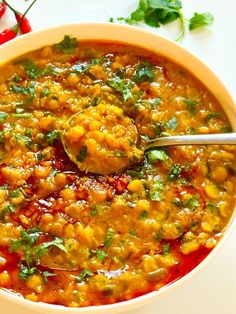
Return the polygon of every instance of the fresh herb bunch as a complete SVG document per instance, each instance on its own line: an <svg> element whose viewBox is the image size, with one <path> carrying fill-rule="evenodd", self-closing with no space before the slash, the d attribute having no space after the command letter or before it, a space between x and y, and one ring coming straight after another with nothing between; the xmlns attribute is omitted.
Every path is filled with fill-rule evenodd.
<svg viewBox="0 0 236 314"><path fill-rule="evenodd" d="M182 2L179 0L140 0L137 8L127 17L121 17L117 18L118 21L122 21L131 25L143 22L148 25L154 27L159 27L179 19L181 29L176 41L182 40L186 30L186 22L189 23L188 27L190 31L213 23L214 18L209 12L203 13L199 13L195 12L194 16L189 20L185 19L185 18L182 12ZM114 18L110 18L110 22L114 22Z"/></svg>

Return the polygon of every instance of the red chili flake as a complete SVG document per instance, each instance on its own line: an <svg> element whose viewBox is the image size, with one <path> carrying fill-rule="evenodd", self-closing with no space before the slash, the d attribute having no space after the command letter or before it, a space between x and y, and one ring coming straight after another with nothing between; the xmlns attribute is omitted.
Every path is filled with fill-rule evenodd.
<svg viewBox="0 0 236 314"><path fill-rule="evenodd" d="M122 194L126 189L129 182L129 179L127 175L118 175L120 176L108 177L108 182L115 190L116 194Z"/></svg>

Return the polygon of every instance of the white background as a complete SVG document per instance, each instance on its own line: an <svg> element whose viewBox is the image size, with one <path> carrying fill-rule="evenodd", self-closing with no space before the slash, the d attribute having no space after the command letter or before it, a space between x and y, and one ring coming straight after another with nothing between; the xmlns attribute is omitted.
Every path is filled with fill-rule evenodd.
<svg viewBox="0 0 236 314"><path fill-rule="evenodd" d="M196 275L188 280L182 287L173 290L168 294L150 305L126 314L152 314L156 313L167 314L236 314L236 229L226 244L218 254ZM195 11L200 12L210 11L216 19L211 27L187 33L181 44L197 55L209 65L231 91L232 94L236 99L236 0L206 0L202 1L190 0L183 0L183 11L187 18L191 17ZM137 6L138 0L38 0L28 15L34 30L45 28L54 25L83 21L107 21L109 17L126 16ZM0 314L35 314L32 312L9 303L4 300L0 300ZM177 36L178 24L174 22L166 28L151 30L173 39ZM9 13L0 20L0 30L15 23L13 16ZM30 1L16 0L18 1L8 0L12 5L22 12L29 5Z"/></svg>

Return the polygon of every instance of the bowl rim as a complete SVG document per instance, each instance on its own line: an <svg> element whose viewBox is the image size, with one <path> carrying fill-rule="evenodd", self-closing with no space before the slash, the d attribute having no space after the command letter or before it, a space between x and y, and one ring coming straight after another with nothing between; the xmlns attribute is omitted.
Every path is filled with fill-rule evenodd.
<svg viewBox="0 0 236 314"><path fill-rule="evenodd" d="M153 53L161 55L179 65L185 67L183 63L187 59L194 61L199 66L214 80L224 93L230 108L225 108L222 102L206 84L202 82L215 96L220 102L232 125L235 119L232 114L236 114L236 105L232 96L227 87L221 81L215 73L197 56L189 50L177 43L163 36L146 29L139 28L134 26L119 24L115 24L99 22L77 22L79 23L64 24L58 25L33 32L17 38L7 43L0 47L0 57L5 54L7 57L0 61L0 66L13 58L23 55L16 52L21 45L37 38L43 38L44 45L36 45L37 48L29 49L24 47L26 53L40 48L56 41L51 40L52 34L60 34L61 37L67 34L67 29L72 35L80 29L94 28L94 32L107 30L106 38L111 31L110 40L101 37L101 42L112 42L129 44L126 38L130 38L134 35L140 35L140 37L147 37L155 43L159 41L168 46L178 51L183 58L181 61L172 58L156 51ZM209 253L205 259L192 270L184 276L177 280L165 286L158 291L154 291L132 299L111 304L95 306L81 307L72 308L59 305L51 304L40 302L33 302L26 299L16 293L0 287L0 299L2 298L29 310L44 313L46 310L49 314L54 313L92 313L115 313L128 311L143 306L161 298L172 292L191 278L195 276L220 250L226 242L236 226L236 209L234 212L227 226L224 230L221 238L216 247ZM137 46L147 50L151 50L149 46L145 48L145 42L141 40L140 44L136 43L130 43L130 45ZM121 40L111 37L118 34L124 32L127 36ZM15 57L9 57L8 56L13 47L15 49ZM188 71L196 77L195 73L189 67ZM93 40L95 36L88 38L88 40ZM46 41L49 34L50 42ZM232 128L236 131L236 126ZM76 37L80 40L79 36Z"/></svg>

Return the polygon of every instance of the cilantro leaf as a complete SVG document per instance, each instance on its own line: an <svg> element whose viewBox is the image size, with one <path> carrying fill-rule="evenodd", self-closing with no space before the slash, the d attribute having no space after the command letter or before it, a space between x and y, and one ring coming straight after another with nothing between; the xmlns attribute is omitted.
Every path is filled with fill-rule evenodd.
<svg viewBox="0 0 236 314"><path fill-rule="evenodd" d="M181 172L181 166L178 164L173 164L170 175L169 174L169 179L171 180L175 180L180 176Z"/></svg>
<svg viewBox="0 0 236 314"><path fill-rule="evenodd" d="M22 193L22 192L21 188L16 188L18 189L12 190L10 191L9 194L10 197L15 198L19 197Z"/></svg>
<svg viewBox="0 0 236 314"><path fill-rule="evenodd" d="M34 245L40 235L40 233L39 229L35 228L27 231L26 230L22 230L21 233L21 238L17 240L12 240L10 241L11 245L10 244L9 252L13 252L17 250L22 247L30 247Z"/></svg>
<svg viewBox="0 0 236 314"><path fill-rule="evenodd" d="M106 236L104 241L104 245L105 247L109 247L111 244L113 240L115 233L113 229L112 228L108 228Z"/></svg>
<svg viewBox="0 0 236 314"><path fill-rule="evenodd" d="M204 27L204 26L213 24L214 20L214 19L213 15L207 12L203 13L199 13L195 12L193 17L190 19L189 26L189 30L193 30L199 28Z"/></svg>
<svg viewBox="0 0 236 314"><path fill-rule="evenodd" d="M0 112L0 124L2 122L7 118L8 114L4 112Z"/></svg>
<svg viewBox="0 0 236 314"><path fill-rule="evenodd" d="M102 250L96 250L96 255L99 261L102 263L106 256L107 256L106 252L105 252Z"/></svg>
<svg viewBox="0 0 236 314"><path fill-rule="evenodd" d="M189 199L186 203L184 201L184 205L186 205L190 208L193 209L200 206L200 204L198 200L200 196L198 195L200 194L196 194L192 196L193 197Z"/></svg>
<svg viewBox="0 0 236 314"><path fill-rule="evenodd" d="M5 220L5 216L10 214L16 212L16 210L17 210L15 205L9 204L0 211L0 220L4 220L3 221Z"/></svg>
<svg viewBox="0 0 236 314"><path fill-rule="evenodd" d="M60 135L60 132L57 130L52 130L54 131L50 131L46 133L46 140L48 144L53 145L55 144Z"/></svg>
<svg viewBox="0 0 236 314"><path fill-rule="evenodd" d="M67 249L66 248L63 244L64 241L61 239L56 237L53 241L48 242L44 242L44 243L35 247L32 253L33 253L33 257L35 261L37 261L41 258L43 254L47 253L52 247L56 247L60 250L66 253L67 253Z"/></svg>
<svg viewBox="0 0 236 314"><path fill-rule="evenodd" d="M152 82L154 80L155 76L155 75L151 68L151 65L147 65L139 64L137 67L137 69L135 75L133 77L134 81L139 83L148 82Z"/></svg>
<svg viewBox="0 0 236 314"><path fill-rule="evenodd" d="M170 243L165 243L167 244L164 244L162 249L163 255L168 255L170 252Z"/></svg>
<svg viewBox="0 0 236 314"><path fill-rule="evenodd" d="M131 229L129 233L132 237L135 237L136 235L135 231L132 229Z"/></svg>
<svg viewBox="0 0 236 314"><path fill-rule="evenodd" d="M192 114L194 114L192 115L196 114L196 107L198 103L198 101L197 100L185 99L184 102L186 105L187 110Z"/></svg>
<svg viewBox="0 0 236 314"><path fill-rule="evenodd" d="M81 282L84 280L85 280L94 275L95 274L91 271L87 269L83 269L83 270L80 274L80 275L76 277L76 281L80 283Z"/></svg>
<svg viewBox="0 0 236 314"><path fill-rule="evenodd" d="M206 118L206 122L207 122L212 119L217 117L223 115L223 112L211 112L213 113L209 113Z"/></svg>
<svg viewBox="0 0 236 314"><path fill-rule="evenodd" d="M43 271L42 273L43 277L45 283L48 283L48 277L58 276L56 275L58 274L51 273L47 271Z"/></svg>
<svg viewBox="0 0 236 314"><path fill-rule="evenodd" d="M145 210L144 210L140 213L139 218L141 220L145 220L148 216L148 212Z"/></svg>
<svg viewBox="0 0 236 314"><path fill-rule="evenodd" d="M176 117L171 118L166 124L165 122L165 127L169 129L174 130L178 127L178 122Z"/></svg>
<svg viewBox="0 0 236 314"><path fill-rule="evenodd" d="M153 184L151 188L148 193L148 196L151 201L161 201L162 197L162 194L164 190L164 186L163 182L157 179L156 179Z"/></svg>
<svg viewBox="0 0 236 314"><path fill-rule="evenodd" d="M35 267L30 267L26 266L21 263L19 265L20 272L19 273L19 278L25 281L27 281L29 276L33 275L33 274L37 273L37 268Z"/></svg>
<svg viewBox="0 0 236 314"><path fill-rule="evenodd" d="M66 54L69 54L73 52L77 46L77 39L75 38L73 38L67 35L65 35L63 40L60 42L54 45L54 47L60 50Z"/></svg>
<svg viewBox="0 0 236 314"><path fill-rule="evenodd" d="M34 79L40 77L42 75L43 71L42 69L41 69L29 59L28 59L23 62L23 66L26 73L29 77L30 78Z"/></svg>
<svg viewBox="0 0 236 314"><path fill-rule="evenodd" d="M35 83L32 82L29 86L29 87L21 85L12 84L9 89L15 93L17 93L25 95L29 95L33 97L34 97L35 93Z"/></svg>
<svg viewBox="0 0 236 314"><path fill-rule="evenodd" d="M92 209L91 212L91 216L96 216L98 214L98 210L96 204L94 204Z"/></svg>
<svg viewBox="0 0 236 314"><path fill-rule="evenodd" d="M133 97L132 90L131 92L131 87L129 83L123 80L118 77L114 78L107 81L108 86L112 87L115 91L120 92L123 97L123 98L126 102L128 99Z"/></svg>
<svg viewBox="0 0 236 314"><path fill-rule="evenodd" d="M148 161L152 164L158 161L158 160L162 161L166 161L170 158L169 157L165 151L160 149L154 149L156 150L152 150L147 153Z"/></svg>
<svg viewBox="0 0 236 314"><path fill-rule="evenodd" d="M79 154L77 156L77 160L80 162L84 161L87 156L87 146L85 145L83 145L79 152Z"/></svg>

